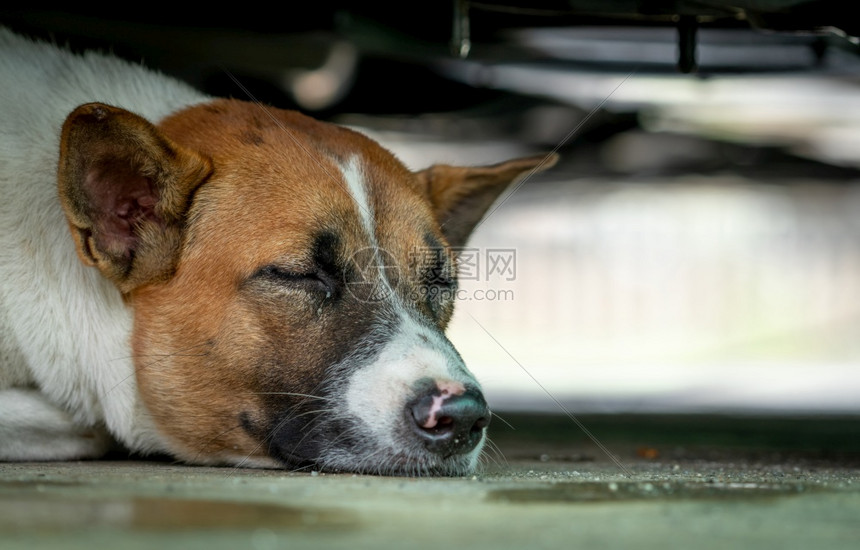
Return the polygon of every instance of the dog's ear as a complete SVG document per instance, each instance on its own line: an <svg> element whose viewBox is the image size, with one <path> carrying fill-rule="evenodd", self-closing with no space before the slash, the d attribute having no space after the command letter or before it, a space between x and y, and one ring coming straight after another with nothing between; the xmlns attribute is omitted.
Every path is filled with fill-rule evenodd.
<svg viewBox="0 0 860 550"><path fill-rule="evenodd" d="M461 167L445 165L435 165L417 173L419 183L424 190L434 210L442 231L451 246L457 247L464 246L470 234L496 199L514 182L518 182L532 174L545 170L556 164L559 155L553 153L549 155L530 157L512 160L489 166L473 167Z"/></svg>
<svg viewBox="0 0 860 550"><path fill-rule="evenodd" d="M125 294L143 284L168 278L175 268L191 193L212 171L208 160L171 142L153 125L141 117L125 110L102 104L92 103L80 106L67 117L62 129L58 175L59 194L81 261L96 267Z"/></svg>

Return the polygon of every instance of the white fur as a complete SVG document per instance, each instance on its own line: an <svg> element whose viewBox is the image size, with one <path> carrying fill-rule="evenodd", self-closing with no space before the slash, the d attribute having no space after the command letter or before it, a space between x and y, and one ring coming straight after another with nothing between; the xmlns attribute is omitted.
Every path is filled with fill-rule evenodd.
<svg viewBox="0 0 860 550"><path fill-rule="evenodd" d="M372 419L364 428L367 435L385 447L396 449L399 445L395 435L408 399L412 396L415 382L427 377L441 383L452 381L478 388L478 383L469 372L449 341L436 331L428 330L415 320L394 290L377 253L377 270L378 284L384 285L388 306L396 313L399 323L399 331L389 341L372 364L354 366L345 391L345 405L348 416L360 419ZM369 198L360 159L353 156L341 170L372 248L378 252L379 248L375 231L374 210ZM482 448L481 444L471 453L472 465L476 462Z"/></svg>
<svg viewBox="0 0 860 550"><path fill-rule="evenodd" d="M32 42L0 28L0 185L0 409L0 458L56 459L98 456L105 447L101 439L88 446L75 435L91 435L104 428L130 449L141 451L166 450L137 392L129 344L131 314L113 285L78 260L57 195L56 175L60 129L67 114L80 104L97 101L128 109L156 122L176 110L208 99L183 84L111 57L90 53L78 57L49 44Z"/></svg>
<svg viewBox="0 0 860 550"><path fill-rule="evenodd" d="M395 424L401 421L401 414L417 380L428 378L439 381L451 381L477 386L476 382L454 352L452 345L433 331L427 330L407 317L401 317L399 331L390 340L373 363L359 367L349 381L346 393L346 406L350 415L374 420L366 428L376 438L394 445L395 441L386 439L396 432Z"/></svg>
<svg viewBox="0 0 860 550"><path fill-rule="evenodd" d="M377 244L375 231L374 210L373 206L370 202L364 178L364 174L360 159L353 155L345 165L339 166L347 185L347 187L355 204L364 229L372 245L376 248Z"/></svg>
<svg viewBox="0 0 860 550"><path fill-rule="evenodd" d="M478 384L456 353L451 343L437 332L426 329L407 316L401 318L399 331L392 337L372 363L351 368L352 374L346 383L345 394L345 416L362 422L361 434L369 440L375 441L379 448L395 454L402 448L402 443L397 437L408 400L414 396L414 384L420 379L429 378L444 386L451 382L478 388ZM470 470L475 468L485 442L483 438L481 443L464 457ZM332 463L336 462L336 457L331 457Z"/></svg>

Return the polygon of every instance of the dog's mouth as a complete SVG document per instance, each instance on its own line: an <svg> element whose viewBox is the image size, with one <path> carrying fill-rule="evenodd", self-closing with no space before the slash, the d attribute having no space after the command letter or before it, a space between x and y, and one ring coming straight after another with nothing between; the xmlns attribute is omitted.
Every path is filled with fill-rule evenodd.
<svg viewBox="0 0 860 550"><path fill-rule="evenodd" d="M290 415L269 424L265 433L246 423L246 431L262 438L269 455L289 470L382 475L426 476L459 476L471 473L475 468L485 440L491 414L481 393L476 388L438 384L425 380L416 385L417 389L402 405L399 415L392 419L357 417L335 408L322 411L290 411Z"/></svg>
<svg viewBox="0 0 860 550"><path fill-rule="evenodd" d="M379 445L367 445L360 448L332 448L319 457L311 459L278 450L273 453L275 457L287 469L294 471L365 474L370 475L418 477L441 476L455 477L470 474L475 468L478 459L470 454L452 454L444 456L419 449L392 449Z"/></svg>
<svg viewBox="0 0 860 550"><path fill-rule="evenodd" d="M316 459L309 459L296 455L280 452L275 453L276 459L288 470L302 472L349 473L371 475L417 477L445 476L456 477L470 474L475 468L475 461L471 456L461 455L451 455L443 457L423 452L394 451L380 447L350 450L344 449L336 450Z"/></svg>

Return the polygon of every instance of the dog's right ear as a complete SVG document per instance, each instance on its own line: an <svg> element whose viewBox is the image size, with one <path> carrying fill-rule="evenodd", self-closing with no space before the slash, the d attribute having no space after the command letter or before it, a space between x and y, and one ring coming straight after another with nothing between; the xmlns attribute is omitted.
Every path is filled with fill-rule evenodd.
<svg viewBox="0 0 860 550"><path fill-rule="evenodd" d="M96 267L125 294L143 284L166 279L173 274L178 256L191 194L211 173L211 164L206 158L173 143L147 120L126 110L98 103L81 105L67 117L62 130L58 176L59 194L81 261Z"/></svg>
<svg viewBox="0 0 860 550"><path fill-rule="evenodd" d="M555 165L559 158L556 153L511 160L489 166L468 167L444 165L435 165L416 173L417 180L432 205L442 232L451 246L459 247L465 246L467 239L496 199L512 184L531 174L545 170Z"/></svg>

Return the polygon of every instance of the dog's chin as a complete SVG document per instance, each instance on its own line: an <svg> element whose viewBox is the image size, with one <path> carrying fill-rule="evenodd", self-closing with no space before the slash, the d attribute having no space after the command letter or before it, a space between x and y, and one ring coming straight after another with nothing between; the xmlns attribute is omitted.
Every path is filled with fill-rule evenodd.
<svg viewBox="0 0 860 550"><path fill-rule="evenodd" d="M370 453L363 456L350 453L334 453L318 461L316 465L320 471L339 473L349 473L373 475L417 477L442 476L458 477L468 475L474 472L477 466L479 453L475 452L464 455L457 455L445 458L425 452L412 453L402 452L394 452L384 454Z"/></svg>
<svg viewBox="0 0 860 550"><path fill-rule="evenodd" d="M293 471L317 471L331 473L347 473L371 475L418 477L440 476L459 477L471 474L476 470L483 442L478 447L469 453L444 457L419 449L400 449L396 450L380 448L358 450L352 449L327 449L317 458L308 458L292 453L274 452L275 458L280 463L282 468Z"/></svg>

